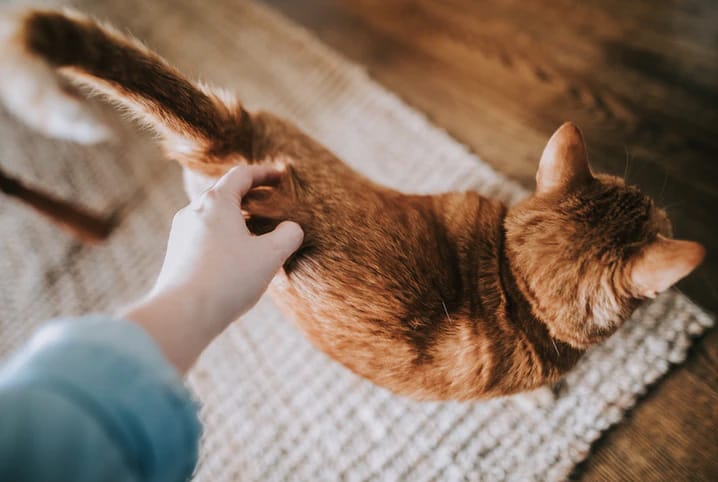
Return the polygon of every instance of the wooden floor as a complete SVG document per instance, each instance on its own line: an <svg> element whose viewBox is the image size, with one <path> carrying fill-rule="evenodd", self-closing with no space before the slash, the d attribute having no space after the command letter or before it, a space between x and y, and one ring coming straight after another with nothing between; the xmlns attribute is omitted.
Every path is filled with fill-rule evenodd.
<svg viewBox="0 0 718 482"><path fill-rule="evenodd" d="M661 203L671 214L677 236L703 242L709 254L702 268L679 287L706 309L718 313L718 22L717 0L554 0L452 0L446 1L424 0L264 0L309 29L341 53L367 67L373 77L420 110L496 168L531 186L540 151L553 130L564 120L577 121L586 136L594 169L626 176ZM669 373L628 416L597 443L590 459L576 470L575 478L583 480L718 480L718 330L713 330L697 342L686 363Z"/></svg>

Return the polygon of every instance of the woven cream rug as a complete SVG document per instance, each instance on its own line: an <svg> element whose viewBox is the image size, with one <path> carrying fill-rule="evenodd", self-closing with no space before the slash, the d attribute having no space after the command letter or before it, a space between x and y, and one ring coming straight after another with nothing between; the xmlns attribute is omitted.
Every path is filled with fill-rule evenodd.
<svg viewBox="0 0 718 482"><path fill-rule="evenodd" d="M220 337L202 357L188 380L203 405L205 433L197 481L472 480L562 480L588 454L591 443L622 416L648 386L684 357L692 339L713 323L711 319L679 293L668 293L643 309L605 344L591 351L565 381L555 402L531 411L509 399L475 403L418 403L397 397L362 380L316 351L267 299ZM235 89L247 104L286 115L368 176L403 190L427 192L469 187L512 203L526 193L518 186L502 177L411 108L371 80L364 71L325 47L309 34L263 6L246 2L219 2L210 8L191 0L136 0L88 2L79 7L133 32L189 74ZM177 165L163 161L157 149L130 127L117 123L117 142L87 149L38 137L0 110L0 166L105 213L123 210L122 224L105 246L84 248L18 203L0 197L0 355L19 345L40 322L54 315L110 310L147 290L158 270L172 213L186 202Z"/></svg>

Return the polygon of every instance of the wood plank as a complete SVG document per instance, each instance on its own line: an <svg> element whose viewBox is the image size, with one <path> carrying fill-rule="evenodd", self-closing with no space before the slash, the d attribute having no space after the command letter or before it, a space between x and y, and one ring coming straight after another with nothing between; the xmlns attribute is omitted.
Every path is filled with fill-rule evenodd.
<svg viewBox="0 0 718 482"><path fill-rule="evenodd" d="M370 0L355 2L348 0L264 0L309 29L340 52L367 67L372 76L420 110L495 167L531 187L538 157L551 131L564 120L573 120L583 127L593 164L598 170L624 175L669 209L677 236L698 240L706 245L709 255L704 265L679 288L710 311L718 311L716 207L718 198L718 3L710 0L656 1L585 0L488 1ZM592 456L578 468L575 477L587 480L718 480L718 332L714 329L693 347L686 362L648 392L643 401L595 446Z"/></svg>

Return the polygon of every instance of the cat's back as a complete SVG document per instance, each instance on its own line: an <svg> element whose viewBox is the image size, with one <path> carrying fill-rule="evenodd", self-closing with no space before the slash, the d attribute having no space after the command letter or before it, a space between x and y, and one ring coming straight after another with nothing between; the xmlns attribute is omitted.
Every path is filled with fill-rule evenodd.
<svg viewBox="0 0 718 482"><path fill-rule="evenodd" d="M292 265L289 274L280 276L272 287L275 300L318 347L353 370L379 384L418 398L441 398L446 385L451 383L451 373L434 369L436 364L462 364L460 358L442 356L464 348L458 345L469 343L475 355L486 348L471 339L481 300L477 299L479 278L495 270L496 236L503 210L500 204L473 193L452 193L433 196L416 196L387 192L368 200L364 195L354 206L336 214L333 226L329 224L313 235L309 246ZM435 383L421 383L422 379L436 378Z"/></svg>

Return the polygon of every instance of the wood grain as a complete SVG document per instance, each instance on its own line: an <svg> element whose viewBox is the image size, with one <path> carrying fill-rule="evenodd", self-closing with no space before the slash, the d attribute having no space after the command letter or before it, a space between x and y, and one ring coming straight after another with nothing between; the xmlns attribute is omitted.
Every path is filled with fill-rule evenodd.
<svg viewBox="0 0 718 482"><path fill-rule="evenodd" d="M657 1L571 0L487 0L479 3L468 0L364 0L360 2L345 0L264 0L317 34L324 42L367 68L373 76L500 170L532 187L538 157L549 135L563 120L575 120L584 130L594 169L624 175L669 209L677 236L702 242L709 252L705 264L679 287L712 313L718 312L718 231L716 227L718 196L718 4L712 0ZM718 332L714 329L694 346L686 363L675 369L646 395L645 399L595 445L592 456L576 470L575 478L585 480L718 480Z"/></svg>

